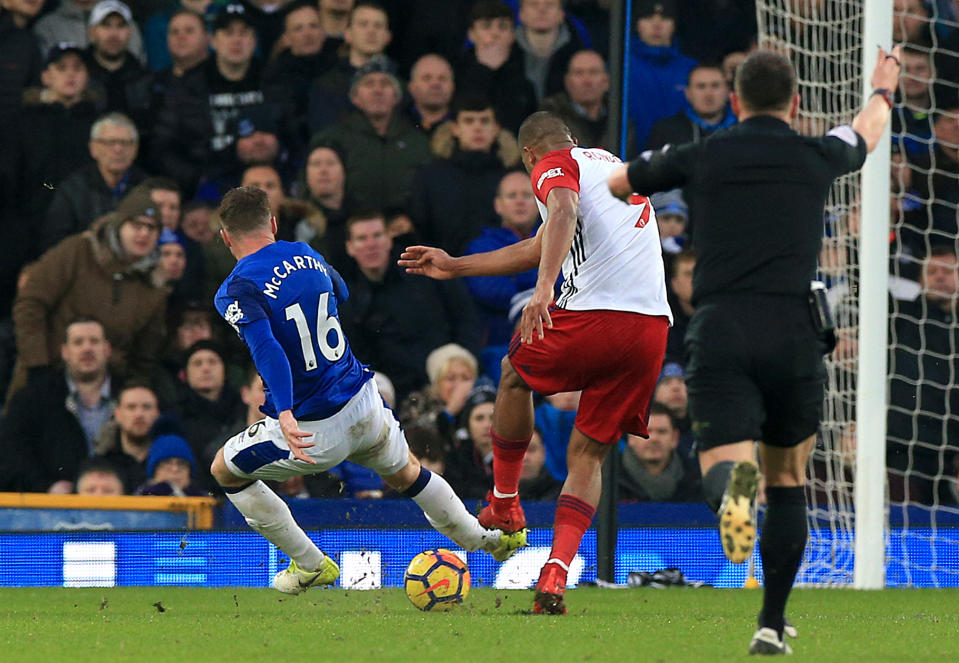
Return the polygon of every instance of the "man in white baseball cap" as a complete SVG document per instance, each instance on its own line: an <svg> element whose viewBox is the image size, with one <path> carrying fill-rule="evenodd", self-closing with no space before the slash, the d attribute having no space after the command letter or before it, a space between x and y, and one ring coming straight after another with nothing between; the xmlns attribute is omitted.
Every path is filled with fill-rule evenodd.
<svg viewBox="0 0 959 663"><path fill-rule="evenodd" d="M85 48L88 44L87 32L91 14L98 0L63 0L57 8L40 19L32 29L40 42L41 52L46 53L54 46L62 42L73 42ZM143 40L139 29L131 17L129 7L127 7L127 21L131 29L131 35L127 48L140 62L145 62Z"/></svg>
<svg viewBox="0 0 959 663"><path fill-rule="evenodd" d="M147 71L128 49L134 24L130 8L119 0L102 0L93 7L88 18L88 33L89 45L85 56L91 79L105 95L107 103L106 110L132 114L130 89Z"/></svg>

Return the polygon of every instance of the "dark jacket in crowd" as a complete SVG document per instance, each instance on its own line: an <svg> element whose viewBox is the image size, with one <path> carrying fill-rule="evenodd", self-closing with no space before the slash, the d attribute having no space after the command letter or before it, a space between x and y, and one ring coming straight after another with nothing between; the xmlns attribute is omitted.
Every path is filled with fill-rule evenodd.
<svg viewBox="0 0 959 663"><path fill-rule="evenodd" d="M890 349L889 372L891 376L887 431L888 439L887 464L892 469L934 476L944 473L941 458L947 458L959 452L959 391L954 386L959 366L956 350L959 344L955 313L945 311L921 295L915 302L897 302L898 314L892 319L889 342ZM919 501L931 500L930 494Z"/></svg>
<svg viewBox="0 0 959 663"><path fill-rule="evenodd" d="M242 111L250 107L264 104L264 97L261 87L261 69L255 59L243 80L231 81L223 77L216 65L216 59L211 57L187 72L169 90L156 114L152 135L151 162L155 171L168 174L176 179L188 197L192 197L203 177L212 177L222 172L237 169L235 145L239 117Z"/></svg>
<svg viewBox="0 0 959 663"><path fill-rule="evenodd" d="M123 379L133 377L148 380L152 377L163 341L166 293L153 279L156 255L133 262L123 256L118 237L118 220L113 213L99 220L90 230L68 238L46 253L28 269L26 280L14 304L13 313L17 340L18 356L11 392L25 384L28 369L58 364L67 324L78 316L91 316L102 322L111 345L111 374Z"/></svg>
<svg viewBox="0 0 959 663"><path fill-rule="evenodd" d="M536 111L537 101L535 90L525 74L522 51L518 45L514 44L508 60L498 70L493 70L478 62L475 55L475 48L470 48L464 55L456 69L455 78L457 93L484 96L493 103L499 124L514 134L518 131L520 124L531 114Z"/></svg>
<svg viewBox="0 0 959 663"><path fill-rule="evenodd" d="M132 97L135 92L138 81L147 75L147 70L134 55L128 52L122 65L117 70L109 70L102 66L94 54L94 48L91 44L84 53L84 60L87 66L90 78L90 87L101 90L105 103L105 112L120 112L132 117L135 106L139 106Z"/></svg>
<svg viewBox="0 0 959 663"><path fill-rule="evenodd" d="M577 139L580 146L602 148L616 155L620 154L619 144L621 136L615 135L610 137L612 141L607 141L607 129L609 125L609 117L605 100L603 110L599 118L594 120L581 111L572 101L565 90L544 99L540 106L540 110L549 111L560 117L570 129L573 137ZM633 131L630 123L627 136L627 155L634 154L635 150Z"/></svg>
<svg viewBox="0 0 959 663"><path fill-rule="evenodd" d="M173 411L183 422L187 440L201 468L209 467L217 451L227 439L237 432L232 427L234 421L245 414L246 408L239 395L232 387L225 384L218 400L214 402L203 397L184 384L181 384L180 399ZM201 471L200 482L206 488L213 488L208 471Z"/></svg>
<svg viewBox="0 0 959 663"><path fill-rule="evenodd" d="M426 356L437 347L452 342L460 344L478 356L481 346L480 327L470 299L462 284L457 281L437 281L417 275L409 275L391 263L382 282L369 281L356 267L354 272L344 274L351 296L339 309L340 320L356 356L374 369L388 375L394 384L398 403L402 402L409 393L427 383Z"/></svg>
<svg viewBox="0 0 959 663"><path fill-rule="evenodd" d="M124 451L122 446L120 429L114 418L103 427L95 442L94 450L97 457L110 463L118 472L124 485L124 494L133 494L137 487L143 484L147 480L146 459L140 460Z"/></svg>
<svg viewBox="0 0 959 663"><path fill-rule="evenodd" d="M379 135L365 115L357 111L351 112L339 122L313 137L311 149L319 145L335 145L345 157L347 196L368 208L379 209L405 206L416 169L432 160L429 142L422 132L405 120L397 109L392 117L385 136Z"/></svg>
<svg viewBox="0 0 959 663"><path fill-rule="evenodd" d="M673 323L668 332L665 362L676 362L683 366L686 364L686 357L684 340L686 332L691 316L686 314L673 293L669 290L668 295L668 300L673 316Z"/></svg>
<svg viewBox="0 0 959 663"><path fill-rule="evenodd" d="M563 482L554 479L548 470L544 465L537 476L529 479L521 479L518 488L521 500L538 501L553 501L557 499L562 491Z"/></svg>
<svg viewBox="0 0 959 663"><path fill-rule="evenodd" d="M20 163L20 184L23 197L23 217L33 220L31 225L35 233L38 224L44 220L47 209L60 185L77 167L91 161L89 150L90 130L99 113L98 99L96 94L88 90L81 101L68 108L60 103L49 103L42 101L42 88L29 88L24 92L23 107L18 124Z"/></svg>
<svg viewBox="0 0 959 663"><path fill-rule="evenodd" d="M81 462L93 454L93 443L88 441L79 421L68 405L68 388L64 369L52 369L37 373L24 388L14 395L4 413L0 435L0 491L27 492L46 492L52 484L60 480L75 481ZM112 381L113 391L116 392L116 382Z"/></svg>
<svg viewBox="0 0 959 663"><path fill-rule="evenodd" d="M110 189L99 170L97 164L91 161L64 179L55 192L39 231L39 248L41 252L48 250L67 237L86 230L96 220L114 210L125 195L145 178L146 174L135 165L128 172L116 189Z"/></svg>
<svg viewBox="0 0 959 663"><path fill-rule="evenodd" d="M757 35L755 0L685 0L677 3L679 13L676 23L676 36L683 52L692 57L705 62L720 62L724 56L733 51L749 51Z"/></svg>
<svg viewBox="0 0 959 663"><path fill-rule="evenodd" d="M311 81L307 96L306 120L310 132L314 134L335 125L353 109L349 96L350 87L357 68L352 65L347 57L339 57L321 74Z"/></svg>
<svg viewBox="0 0 959 663"><path fill-rule="evenodd" d="M727 105L723 118L719 122L712 124L706 122L699 117L691 108L687 108L669 117L659 120L653 127L644 149L650 149L657 150L668 144L675 146L692 142L699 142L716 131L734 125L738 120Z"/></svg>
<svg viewBox="0 0 959 663"><path fill-rule="evenodd" d="M452 255L461 255L468 243L480 235L484 228L499 226L499 220L492 205L499 183L509 167L518 165L520 152L515 140L507 131L503 131L490 152L463 151L459 149L450 129L448 125L438 129L432 140L433 152L442 157L421 168L414 177L410 193L409 212L417 233L424 243L442 248Z"/></svg>
<svg viewBox="0 0 959 663"><path fill-rule="evenodd" d="M443 476L462 500L483 499L493 487L492 458L488 464L480 456L471 439L467 438L456 442L447 453L445 459Z"/></svg>
<svg viewBox="0 0 959 663"><path fill-rule="evenodd" d="M959 216L956 211L959 206L959 163L937 143L932 153L908 159L916 172L930 175L914 176L913 184L918 195L926 205L924 212L928 220L931 215L931 224L927 221L919 226L922 231L932 231L931 236L933 243L942 242L953 243L946 238L954 238L959 232Z"/></svg>
<svg viewBox="0 0 959 663"><path fill-rule="evenodd" d="M43 68L43 58L36 38L29 29L20 29L15 25L12 14L5 10L0 10L0 68L0 132L9 120L19 113L21 96L24 89L39 82L40 74Z"/></svg>
<svg viewBox="0 0 959 663"><path fill-rule="evenodd" d="M338 272L343 273L351 269L353 262L345 250L346 234L346 223L351 212L358 207L351 201L344 199L342 206L338 210L323 205L320 201L311 198L308 202L312 203L326 219L326 231L324 241L324 249L321 253L330 265L334 267Z"/></svg>
<svg viewBox="0 0 959 663"><path fill-rule="evenodd" d="M332 67L336 61L334 52L328 46L342 43L338 40L326 39L322 50L318 54L306 56L295 56L288 49L282 52L264 67L263 89L266 100L282 108L289 117L296 118L293 130L296 145L304 147L317 127L309 127L308 116L311 85L314 80Z"/></svg>
<svg viewBox="0 0 959 663"><path fill-rule="evenodd" d="M257 49L262 59L266 60L271 56L274 44L284 31L285 13L282 9L282 3L276 4L270 3L268 11L262 8L260 4L251 0L238 0L245 8L247 15L251 20L257 36Z"/></svg>

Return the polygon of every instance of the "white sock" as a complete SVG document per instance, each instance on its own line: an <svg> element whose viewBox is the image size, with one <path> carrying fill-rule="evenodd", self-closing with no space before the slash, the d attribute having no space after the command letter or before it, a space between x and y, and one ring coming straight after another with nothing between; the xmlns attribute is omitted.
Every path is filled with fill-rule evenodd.
<svg viewBox="0 0 959 663"><path fill-rule="evenodd" d="M324 555L294 520L287 504L261 481L257 481L238 492L226 494L228 498L245 518L248 524L292 559L302 570L313 571L318 569L323 559Z"/></svg>
<svg viewBox="0 0 959 663"><path fill-rule="evenodd" d="M472 551L496 544L499 540L499 530L487 530L481 526L475 516L471 514L443 477L435 473L431 473L429 480L419 493L411 498L423 511L430 524L437 530L468 551Z"/></svg>

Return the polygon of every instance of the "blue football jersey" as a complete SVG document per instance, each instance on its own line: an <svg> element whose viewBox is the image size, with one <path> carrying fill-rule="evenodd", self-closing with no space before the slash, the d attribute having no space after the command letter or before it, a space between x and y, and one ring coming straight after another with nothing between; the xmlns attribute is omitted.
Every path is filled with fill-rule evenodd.
<svg viewBox="0 0 959 663"><path fill-rule="evenodd" d="M353 355L338 318L338 304L348 298L347 286L337 272L327 264L321 255L306 244L278 241L240 260L215 294L215 305L220 315L233 326L250 348L266 387L266 403L260 410L268 416L277 417L277 404L270 389L280 391L281 385L270 385L270 376L275 375L274 366L261 366L254 348L264 341L272 344L272 339L255 337L251 329L265 331L265 326L253 324L266 319L273 336L288 361L292 377L293 415L298 418L311 415L320 418L331 415L355 395L373 373Z"/></svg>

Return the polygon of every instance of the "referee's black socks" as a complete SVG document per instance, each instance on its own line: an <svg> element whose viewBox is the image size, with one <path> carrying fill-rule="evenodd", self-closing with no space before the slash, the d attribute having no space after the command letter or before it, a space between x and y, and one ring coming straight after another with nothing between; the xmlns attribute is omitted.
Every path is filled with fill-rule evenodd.
<svg viewBox="0 0 959 663"><path fill-rule="evenodd" d="M763 606L758 619L759 626L773 628L783 637L785 606L803 555L808 536L808 530L805 489L800 487L767 487L765 491L767 504L762 529L760 548L763 563L764 583Z"/></svg>

